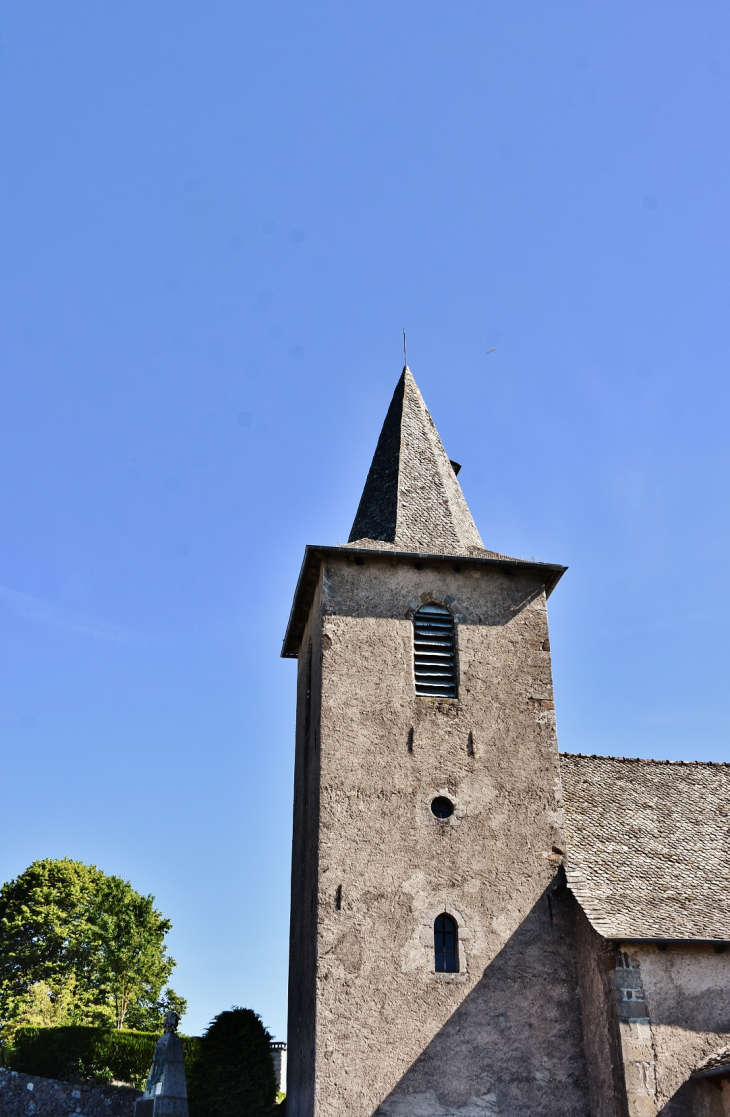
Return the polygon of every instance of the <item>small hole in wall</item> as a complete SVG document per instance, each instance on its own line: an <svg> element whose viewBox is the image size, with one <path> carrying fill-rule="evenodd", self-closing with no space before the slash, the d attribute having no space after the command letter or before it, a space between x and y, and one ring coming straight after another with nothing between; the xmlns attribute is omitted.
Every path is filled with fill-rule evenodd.
<svg viewBox="0 0 730 1117"><path fill-rule="evenodd" d="M473 733L470 731L468 735L467 746L467 755L472 758L475 754L474 749Z"/></svg>
<svg viewBox="0 0 730 1117"><path fill-rule="evenodd" d="M451 817L454 812L454 805L452 801L444 796L437 796L431 803L431 810L435 817L443 821Z"/></svg>
<svg viewBox="0 0 730 1117"><path fill-rule="evenodd" d="M340 911L342 906L342 886L341 884L337 886L335 896L335 910Z"/></svg>
<svg viewBox="0 0 730 1117"><path fill-rule="evenodd" d="M423 566L424 565L420 562L415 562L413 567L417 570L422 570Z"/></svg>
<svg viewBox="0 0 730 1117"><path fill-rule="evenodd" d="M363 558L358 556L359 557L355 557L355 564L359 566L365 565L364 564L364 560Z"/></svg>
<svg viewBox="0 0 730 1117"><path fill-rule="evenodd" d="M461 564L457 563L456 562L453 566L454 571L458 573L461 572Z"/></svg>
<svg viewBox="0 0 730 1117"><path fill-rule="evenodd" d="M407 740L407 749L409 753L413 753L414 743L414 730L412 726L409 730Z"/></svg>

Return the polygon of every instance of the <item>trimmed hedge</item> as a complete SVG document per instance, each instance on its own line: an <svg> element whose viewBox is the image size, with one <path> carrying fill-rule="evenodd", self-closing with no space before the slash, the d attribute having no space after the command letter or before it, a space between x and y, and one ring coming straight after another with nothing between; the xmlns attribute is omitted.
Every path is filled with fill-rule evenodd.
<svg viewBox="0 0 730 1117"><path fill-rule="evenodd" d="M272 1117L276 1112L277 1086L271 1050L271 1036L256 1013L250 1009L234 1008L216 1016L200 1040L200 1054L188 1079L188 1101L190 1117Z"/></svg>
<svg viewBox="0 0 730 1117"><path fill-rule="evenodd" d="M60 1027L24 1027L17 1030L7 1061L13 1070L48 1078L63 1080L74 1077L92 1078L101 1082L120 1081L143 1090L151 1066L155 1045L160 1037L159 1033L136 1032L97 1027L64 1026ZM181 1036L185 1055L187 1077L199 1054L200 1038Z"/></svg>

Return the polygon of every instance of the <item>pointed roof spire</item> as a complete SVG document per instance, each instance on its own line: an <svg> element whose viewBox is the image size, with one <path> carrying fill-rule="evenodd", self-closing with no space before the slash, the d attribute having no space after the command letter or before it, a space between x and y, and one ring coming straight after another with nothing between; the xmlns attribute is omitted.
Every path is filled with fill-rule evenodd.
<svg viewBox="0 0 730 1117"><path fill-rule="evenodd" d="M484 552L484 547L456 477L456 471L445 452L435 426L409 368L406 363L397 386L384 422L349 539L350 543L380 541L401 550L465 555Z"/></svg>

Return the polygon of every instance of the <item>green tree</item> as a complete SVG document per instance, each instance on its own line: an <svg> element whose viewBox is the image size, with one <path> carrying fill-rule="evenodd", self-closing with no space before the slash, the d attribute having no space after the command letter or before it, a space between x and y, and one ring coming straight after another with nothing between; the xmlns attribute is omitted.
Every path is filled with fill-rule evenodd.
<svg viewBox="0 0 730 1117"><path fill-rule="evenodd" d="M192 1068L188 1088L190 1113L193 1117L269 1117L275 1112L277 1086L270 1046L272 1037L254 1010L234 1008L216 1016L200 1040L199 1055Z"/></svg>
<svg viewBox="0 0 730 1117"><path fill-rule="evenodd" d="M94 891L86 910L87 937L84 945L88 952L88 969L95 984L114 1005L116 1027L121 1029L131 1004L155 1005L175 963L167 954L163 939L172 926L154 907L154 897L139 895L129 883L116 876L103 878Z"/></svg>
<svg viewBox="0 0 730 1117"><path fill-rule="evenodd" d="M73 976L62 984L56 983L54 987L43 981L32 984L24 995L16 1000L12 1022L7 1024L3 1032L3 1038L12 1042L16 1029L25 1026L40 1028L64 1026L75 1023L78 1013L75 997L76 991L76 982Z"/></svg>
<svg viewBox="0 0 730 1117"><path fill-rule="evenodd" d="M131 1004L125 1017L124 1027L135 1031L148 1032L162 1031L166 1014L170 1011L175 1011L180 1019L187 1013L187 1000L179 995L171 988L167 987L164 992L156 1002L152 1003L138 1001Z"/></svg>
<svg viewBox="0 0 730 1117"><path fill-rule="evenodd" d="M0 888L0 1024L6 1032L18 1023L46 1019L59 1023L92 1024L112 1023L121 1028L129 1014L142 1018L147 1026L160 1026L168 1004L182 1015L186 1003L170 989L161 993L175 963L166 950L164 939L171 925L154 907L154 897L139 895L128 882L77 861L47 859L35 862L16 879Z"/></svg>
<svg viewBox="0 0 730 1117"><path fill-rule="evenodd" d="M51 1001L61 995L72 976L78 981L74 999L78 1006L90 1000L86 980L79 981L84 944L88 929L85 913L92 895L104 875L95 867L67 859L59 860L44 859L33 863L16 880L6 883L0 890L0 1019L4 1022L24 1014L28 1007L33 987L41 983L46 987Z"/></svg>

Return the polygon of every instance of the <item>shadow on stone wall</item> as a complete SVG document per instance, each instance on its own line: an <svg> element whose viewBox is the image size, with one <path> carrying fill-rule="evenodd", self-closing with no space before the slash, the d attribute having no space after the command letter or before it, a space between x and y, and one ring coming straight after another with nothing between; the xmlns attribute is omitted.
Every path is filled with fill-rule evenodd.
<svg viewBox="0 0 730 1117"><path fill-rule="evenodd" d="M689 945L682 948L670 946L664 953L649 947L640 953L640 967L652 1024L721 1037L730 1037L730 953L715 953L711 947L699 946L693 949ZM722 1045L720 1039L716 1042L710 1041L710 1048Z"/></svg>
<svg viewBox="0 0 730 1117"><path fill-rule="evenodd" d="M635 1003L633 1015L647 1016L651 1023L651 1030L644 1025L645 1036L624 1034L624 1058L627 1063L627 1079L637 1104L645 1091L644 1081L633 1069L654 1066L647 1081L654 1083L660 1113L673 1117L714 1117L715 1113L730 1116L730 1093L722 1087L721 1074L708 1079L690 1079L690 1075L719 1054L726 1060L730 1038L730 956L705 945L675 944L662 950L646 945L633 951L631 973L645 1004Z"/></svg>
<svg viewBox="0 0 730 1117"><path fill-rule="evenodd" d="M721 1079L703 1078L688 1080L670 1100L660 1112L659 1117L730 1117L730 1082Z"/></svg>
<svg viewBox="0 0 730 1117"><path fill-rule="evenodd" d="M565 888L556 892L553 885L540 898L521 925L484 972L480 980L375 1112L380 1117L555 1117L590 1117L575 959L573 898Z"/></svg>

